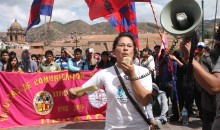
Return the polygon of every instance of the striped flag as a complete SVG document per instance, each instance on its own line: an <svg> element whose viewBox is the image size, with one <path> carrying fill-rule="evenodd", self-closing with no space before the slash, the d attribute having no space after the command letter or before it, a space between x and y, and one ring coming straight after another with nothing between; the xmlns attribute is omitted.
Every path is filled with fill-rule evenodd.
<svg viewBox="0 0 220 130"><path fill-rule="evenodd" d="M151 2L151 0L85 0L89 8L89 15L91 20L101 17L105 17L109 22L116 30L116 32L120 33L123 32L129 32L134 35L136 45L138 49L140 49L138 39L138 32L137 21L136 17L135 4L134 2Z"/></svg>
<svg viewBox="0 0 220 130"><path fill-rule="evenodd" d="M100 17L105 17L105 16L113 13L116 12L121 9L121 8L129 3L134 2L149 2L152 0L85 0L85 3L86 1L88 8L89 6L89 16L91 20L93 20Z"/></svg>
<svg viewBox="0 0 220 130"><path fill-rule="evenodd" d="M116 30L116 32L120 33L123 32L129 32L134 35L136 47L139 49L138 35L138 31L136 15L135 4L134 2L131 3L129 3L121 8L118 12L113 13L105 17L109 22Z"/></svg>
<svg viewBox="0 0 220 130"><path fill-rule="evenodd" d="M28 26L25 33L26 34L29 29L33 26L39 24L41 20L40 19L40 15L51 16L52 16L52 12L54 3L54 0L34 0L31 7L29 19L28 24Z"/></svg>

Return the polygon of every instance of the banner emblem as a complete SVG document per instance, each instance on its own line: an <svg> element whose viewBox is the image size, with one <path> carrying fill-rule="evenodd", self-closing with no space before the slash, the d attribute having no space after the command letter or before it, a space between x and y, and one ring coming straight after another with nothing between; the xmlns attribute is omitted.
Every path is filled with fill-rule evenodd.
<svg viewBox="0 0 220 130"><path fill-rule="evenodd" d="M33 100L33 105L36 112L37 113L40 115L46 115L50 113L53 107L54 103L53 99L50 93L46 91L41 91L39 92L35 95L35 96Z"/></svg>

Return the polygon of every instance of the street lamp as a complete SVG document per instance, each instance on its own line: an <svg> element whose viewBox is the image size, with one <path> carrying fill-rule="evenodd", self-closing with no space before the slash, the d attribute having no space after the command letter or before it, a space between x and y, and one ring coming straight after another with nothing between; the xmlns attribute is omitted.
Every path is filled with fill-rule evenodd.
<svg viewBox="0 0 220 130"><path fill-rule="evenodd" d="M201 1L202 7L202 12L203 10L202 17L202 42L204 42L204 0Z"/></svg>
<svg viewBox="0 0 220 130"><path fill-rule="evenodd" d="M79 40L83 38L81 37L82 33L78 33L75 31L76 32L71 32L71 38L73 41L73 43L76 43L76 47L74 48L77 48L77 43L81 41Z"/></svg>

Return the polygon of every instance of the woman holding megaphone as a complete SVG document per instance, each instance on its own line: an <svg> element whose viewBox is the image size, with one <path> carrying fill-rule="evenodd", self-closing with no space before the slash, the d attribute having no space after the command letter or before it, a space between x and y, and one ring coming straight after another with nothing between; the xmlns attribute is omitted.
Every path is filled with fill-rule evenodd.
<svg viewBox="0 0 220 130"><path fill-rule="evenodd" d="M141 130L148 130L149 126L145 122L149 123L146 117L143 113L144 107L148 104L151 97L152 85L152 81L150 73L148 69L143 67L139 66L133 64L133 59L135 55L136 51L136 46L133 35L127 32L118 34L120 35L115 38L113 45L113 52L116 57L117 61L115 65L111 67L102 70L98 72L90 79L80 87L70 88L69 91L69 95L70 99L75 99L80 97L86 93L81 93L80 95L76 95L78 90L87 88L89 86L98 86L96 87L104 86L105 88L108 100L107 101L106 120L105 125L105 129L121 129L132 130L136 129ZM87 90L86 94L91 94ZM135 107L133 103L136 103Z"/></svg>

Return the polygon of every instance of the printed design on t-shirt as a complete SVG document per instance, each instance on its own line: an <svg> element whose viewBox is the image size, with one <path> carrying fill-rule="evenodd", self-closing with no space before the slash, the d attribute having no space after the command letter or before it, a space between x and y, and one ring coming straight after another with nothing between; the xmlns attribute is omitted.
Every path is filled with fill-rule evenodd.
<svg viewBox="0 0 220 130"><path fill-rule="evenodd" d="M50 69L52 72L55 71L56 71L56 67L55 66L51 66Z"/></svg>
<svg viewBox="0 0 220 130"><path fill-rule="evenodd" d="M117 88L117 94L116 98L120 101L123 102L127 102L128 98L126 94L123 89L121 84L119 84Z"/></svg>
<svg viewBox="0 0 220 130"><path fill-rule="evenodd" d="M95 108L99 108L98 109L106 105L107 101L107 98L106 93L104 89L100 89L96 91L92 94L88 95L88 99L91 106Z"/></svg>

